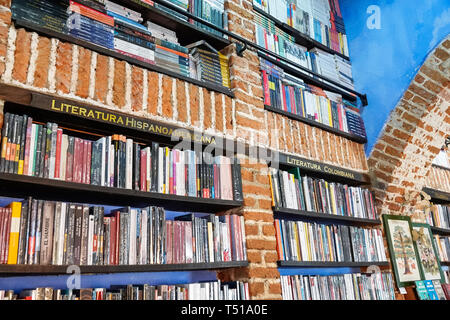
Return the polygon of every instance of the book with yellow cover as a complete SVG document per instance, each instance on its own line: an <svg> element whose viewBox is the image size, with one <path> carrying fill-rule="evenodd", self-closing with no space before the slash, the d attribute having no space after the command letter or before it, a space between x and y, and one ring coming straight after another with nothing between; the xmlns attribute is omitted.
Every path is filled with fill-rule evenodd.
<svg viewBox="0 0 450 320"><path fill-rule="evenodd" d="M18 202L12 202L9 206L12 212L11 215L11 220L10 235L9 242L8 257L7 264L17 264L18 254L19 241L20 223L22 203Z"/></svg>

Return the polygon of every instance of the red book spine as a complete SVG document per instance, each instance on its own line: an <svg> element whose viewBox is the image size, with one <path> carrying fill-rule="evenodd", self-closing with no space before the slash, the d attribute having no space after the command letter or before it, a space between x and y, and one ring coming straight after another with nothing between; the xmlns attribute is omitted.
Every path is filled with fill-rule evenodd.
<svg viewBox="0 0 450 320"><path fill-rule="evenodd" d="M62 129L58 129L57 132L56 152L55 159L55 179L59 179L60 178L61 158L61 153L62 133Z"/></svg>
<svg viewBox="0 0 450 320"><path fill-rule="evenodd" d="M242 247L243 244L241 234L241 225L239 216L233 215L235 222L235 227L236 225L235 231L237 232L235 232L237 255L236 257L237 261L241 261L243 256L243 252Z"/></svg>
<svg viewBox="0 0 450 320"><path fill-rule="evenodd" d="M180 227L181 231L180 234L181 242L180 240L181 248L180 253L181 251L180 259L180 263L186 263L186 247L185 243L186 231L186 222L184 221L180 223Z"/></svg>
<svg viewBox="0 0 450 320"><path fill-rule="evenodd" d="M226 222L228 234L228 246L230 250L229 250L228 254L227 261L232 261L232 260L234 249L232 246L232 235L233 237L231 225L231 220L229 215L227 215L226 218Z"/></svg>
<svg viewBox="0 0 450 320"><path fill-rule="evenodd" d="M81 183L85 184L86 182L87 163L88 159L87 160L88 152L88 142L87 140L83 140L82 145L83 151L82 156L83 154L83 158L81 160Z"/></svg>
<svg viewBox="0 0 450 320"><path fill-rule="evenodd" d="M87 151L86 162L86 166L85 179L87 184L90 184L91 176L91 168L92 150L92 141L87 141Z"/></svg>

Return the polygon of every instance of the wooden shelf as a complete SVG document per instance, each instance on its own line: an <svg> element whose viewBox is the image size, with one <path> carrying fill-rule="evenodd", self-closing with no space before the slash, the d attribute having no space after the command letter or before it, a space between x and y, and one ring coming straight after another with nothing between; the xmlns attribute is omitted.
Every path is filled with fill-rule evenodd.
<svg viewBox="0 0 450 320"><path fill-rule="evenodd" d="M163 207L167 210L195 212L212 213L224 211L242 206L243 202L227 200L199 198L149 192L76 183L14 174L0 173L0 194L3 196L24 198L29 196L44 200L75 202L103 205L121 206L125 205L135 207L158 206Z"/></svg>
<svg viewBox="0 0 450 320"><path fill-rule="evenodd" d="M199 263L177 264L162 264L140 265L106 265L84 266L79 266L80 270L82 274L97 273L95 274L104 273L149 272L180 271L211 270L245 267L249 265L247 261L231 261L229 262ZM43 265L0 265L0 274L8 274L8 276L42 274L50 275L61 274L67 274L67 268L70 266Z"/></svg>
<svg viewBox="0 0 450 320"><path fill-rule="evenodd" d="M348 224L361 226L365 225L366 226L372 226L381 225L381 220L368 219L358 218L346 216L341 216L330 214L319 213L315 212L311 212L300 210L281 208L274 207L273 210L274 214L291 216L294 217L307 218L312 220L321 221L329 221L331 222Z"/></svg>
<svg viewBox="0 0 450 320"><path fill-rule="evenodd" d="M450 236L450 229L447 229L438 227L430 226L430 228L433 234L434 234L442 236Z"/></svg>
<svg viewBox="0 0 450 320"><path fill-rule="evenodd" d="M449 193L442 191L433 189L428 187L425 187L421 190L424 191L426 193L431 197L433 202L440 203L450 203L450 193Z"/></svg>
<svg viewBox="0 0 450 320"><path fill-rule="evenodd" d="M334 54L340 57L349 61L349 57L341 53L334 50L304 34L285 23L279 20L257 7L253 5L253 10L259 14L274 22L277 27L291 36L295 38L296 43L305 47L309 50L314 48L318 48L331 54Z"/></svg>
<svg viewBox="0 0 450 320"><path fill-rule="evenodd" d="M319 122L308 119L296 114L279 109L271 106L265 105L265 110L267 110L287 117L291 119L297 120L312 126L319 128L337 135L350 140L361 144L365 144L367 142L367 138L356 135L342 131L326 125Z"/></svg>
<svg viewBox="0 0 450 320"><path fill-rule="evenodd" d="M279 267L298 268L339 268L360 267L379 266L381 267L390 265L388 262L314 262L304 261L306 262L300 261L277 261Z"/></svg>
<svg viewBox="0 0 450 320"><path fill-rule="evenodd" d="M225 87L191 78L161 67L155 64L151 64L132 58L109 49L84 40L76 38L70 35L60 32L58 32L44 28L36 24L24 20L16 19L14 24L18 27L23 27L36 32L45 36L53 37L65 41L79 45L102 54L110 56L118 59L123 60L135 65L182 80L210 90L222 93L231 97L235 97L230 89Z"/></svg>

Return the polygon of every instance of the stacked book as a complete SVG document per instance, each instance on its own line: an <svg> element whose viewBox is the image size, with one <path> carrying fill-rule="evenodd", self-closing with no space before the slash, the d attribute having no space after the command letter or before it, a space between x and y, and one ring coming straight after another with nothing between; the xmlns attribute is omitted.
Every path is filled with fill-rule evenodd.
<svg viewBox="0 0 450 320"><path fill-rule="evenodd" d="M211 83L216 85L225 87L230 88L229 59L224 55L219 52L215 53L195 47L192 49L190 54L192 63L191 71L191 75L195 75L197 79L202 81Z"/></svg>
<svg viewBox="0 0 450 320"><path fill-rule="evenodd" d="M343 55L349 57L347 38L343 19L338 0L288 0L253 0L253 5L258 8L266 12L275 19L301 32L306 36Z"/></svg>
<svg viewBox="0 0 450 320"><path fill-rule="evenodd" d="M387 261L383 241L382 232L378 229L367 229L356 227L340 225L328 225L298 221L279 220L275 220L276 237L278 257L280 261L340 262L383 262Z"/></svg>
<svg viewBox="0 0 450 320"><path fill-rule="evenodd" d="M377 212L373 195L369 190L358 187L352 187L338 183L328 182L322 179L315 179L305 175L301 177L299 168L295 168L288 172L271 168L269 174L272 196L272 203L274 207L329 214L333 215L346 216L365 219L379 219Z"/></svg>
<svg viewBox="0 0 450 320"><path fill-rule="evenodd" d="M450 206L441 205L437 204L433 204L430 209L430 210L426 212L426 219L428 224L432 226L446 229L450 229Z"/></svg>
<svg viewBox="0 0 450 320"><path fill-rule="evenodd" d="M353 274L345 274L324 276L304 275L281 276L282 296L284 300L395 300L395 288L391 273L382 272L370 275L357 273Z"/></svg>
<svg viewBox="0 0 450 320"><path fill-rule="evenodd" d="M201 263L243 261L247 260L244 222L243 217L235 215L217 216L210 214L201 215L180 213L172 220L166 219L165 209L158 207L151 207L136 209L128 207L105 213L105 207L62 202L46 201L29 198L21 202L13 202L5 209L0 210L1 239L0 244L1 264L53 265L135 265Z"/></svg>
<svg viewBox="0 0 450 320"><path fill-rule="evenodd" d="M89 42L111 49L115 49L114 32L114 18L107 14L105 10L99 11L75 1L70 1L68 9L69 17L68 32L70 35ZM98 4L98 2L92 1L82 1L88 4L94 3Z"/></svg>
<svg viewBox="0 0 450 320"><path fill-rule="evenodd" d="M0 301L3 300L203 300L249 300L249 295L248 284L240 281L228 282L215 281L213 282L205 282L171 285L152 285L148 284L134 285L112 285L109 289L103 288L61 289L56 289L49 287L41 287L33 289L22 290L17 294L12 290L0 290Z"/></svg>
<svg viewBox="0 0 450 320"><path fill-rule="evenodd" d="M265 105L296 115L309 120L317 122L338 130L365 138L366 134L363 120L360 114L360 110L352 103L342 98L342 96L322 89L316 86L306 84L302 80L284 72L283 69L261 58L260 64Z"/></svg>
<svg viewBox="0 0 450 320"><path fill-rule="evenodd" d="M450 284L443 283L439 280L435 279L436 280L423 280L415 281L415 287L417 295L420 300L450 300Z"/></svg>
<svg viewBox="0 0 450 320"><path fill-rule="evenodd" d="M449 262L450 260L450 237L445 237L437 235L433 235L436 241L438 252L439 257L441 261L444 261Z"/></svg>
<svg viewBox="0 0 450 320"><path fill-rule="evenodd" d="M161 146L154 142L146 146L118 134L93 141L65 134L61 128L55 123L40 124L34 123L31 117L6 113L3 125L0 164L0 172L9 173L95 185L186 196L239 201L242 200L242 190L240 166L237 160L222 156L213 157L210 153L173 149Z"/></svg>

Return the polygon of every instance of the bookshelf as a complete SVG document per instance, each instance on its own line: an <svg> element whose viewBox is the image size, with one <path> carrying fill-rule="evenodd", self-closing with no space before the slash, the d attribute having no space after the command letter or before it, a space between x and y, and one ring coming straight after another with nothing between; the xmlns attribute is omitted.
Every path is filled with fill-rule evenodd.
<svg viewBox="0 0 450 320"><path fill-rule="evenodd" d="M5 197L20 198L32 197L41 200L85 203L94 205L129 206L136 208L151 206L157 206L172 211L208 213L221 213L243 206L243 201L228 200L183 196L87 184L9 173L0 173L0 194ZM28 106L7 102L4 108L5 112L31 115L34 121L41 123L51 121L65 124L64 130L76 131L89 137L93 131L99 135L124 134L131 133L131 137L136 137L143 143L150 143L154 136L167 145L174 145L175 141L171 141L171 133L179 127L169 126L146 119L102 109L88 105L78 105L75 101L65 100L57 100L51 96L32 93ZM248 261L231 261L227 262L174 264L118 265L90 265L80 266L82 274L122 273L129 272L195 271L200 270L218 270L244 267L248 266ZM68 266L52 265L0 265L0 272L1 276L18 275L50 275L65 274ZM107 112L109 116L87 119L82 116L58 109L63 104L98 112ZM127 117L122 125L118 124L113 125L104 120L114 114L116 119L120 117ZM153 132L135 126L136 121L145 122L151 127L160 128ZM211 142L210 137L198 139L197 143L207 145ZM189 135L197 134L191 131Z"/></svg>
<svg viewBox="0 0 450 320"><path fill-rule="evenodd" d="M296 120L321 129L350 140L361 144L365 144L367 142L367 138L356 135L351 133L347 133L343 131L339 130L316 121L311 120L293 113L278 109L268 105L264 105L265 110L279 114L287 117L291 119Z"/></svg>
<svg viewBox="0 0 450 320"><path fill-rule="evenodd" d="M180 271L213 270L219 270L223 269L244 267L248 266L248 261L231 261L229 262L199 263L177 264L159 264L137 265L97 265L79 266L81 274L100 273L118 273L141 272L157 272ZM21 275L37 275L41 274L52 275L60 275L67 274L67 268L70 266L50 265L0 265L0 275L4 275L7 274L16 276Z"/></svg>
<svg viewBox="0 0 450 320"><path fill-rule="evenodd" d="M337 55L349 61L349 57L343 54L339 53L306 35L297 30L285 23L280 21L264 11L257 7L253 5L253 10L259 14L274 22L277 27L288 34L294 37L296 43L305 47L309 50L315 48L320 49L329 53Z"/></svg>
<svg viewBox="0 0 450 320"><path fill-rule="evenodd" d="M322 88L322 89L337 93L342 95L342 97L350 101L355 102L357 98L355 94L353 94L351 89L345 90L344 88L338 87L333 84L334 81L326 78L310 70L302 71L298 69L264 53L258 51L258 56L283 69L288 73L305 81L305 83L317 86Z"/></svg>
<svg viewBox="0 0 450 320"><path fill-rule="evenodd" d="M98 53L113 57L147 69L156 72L170 76L196 85L214 91L219 92L231 97L235 97L231 90L225 87L202 81L189 77L187 77L178 73L165 68L160 67L156 64L151 64L141 61L106 48L84 40L70 36L70 35L41 27L38 25L24 20L16 19L14 24L19 27L22 27L42 35L52 37L78 45L94 51Z"/></svg>

